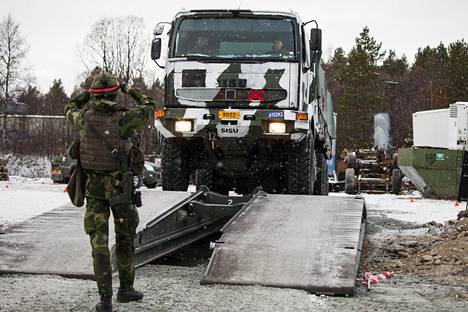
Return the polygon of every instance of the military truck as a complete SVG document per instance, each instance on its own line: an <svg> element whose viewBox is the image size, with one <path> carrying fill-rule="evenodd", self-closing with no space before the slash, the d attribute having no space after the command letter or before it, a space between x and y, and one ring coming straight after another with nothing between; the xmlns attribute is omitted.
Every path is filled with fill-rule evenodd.
<svg viewBox="0 0 468 312"><path fill-rule="evenodd" d="M162 164L162 190L186 191L191 177L194 173L197 187L204 185L219 193L234 191L240 194L249 194L260 185L268 193L311 194L328 194L327 160L331 155L331 141L336 136L331 97L326 87L325 75L321 63L321 49L322 33L316 21L303 22L295 12L270 12L243 10L192 10L178 13L171 23L160 23L155 27L151 50L151 56L158 66L165 69L164 109L156 111L156 127L163 137L161 150Z"/></svg>

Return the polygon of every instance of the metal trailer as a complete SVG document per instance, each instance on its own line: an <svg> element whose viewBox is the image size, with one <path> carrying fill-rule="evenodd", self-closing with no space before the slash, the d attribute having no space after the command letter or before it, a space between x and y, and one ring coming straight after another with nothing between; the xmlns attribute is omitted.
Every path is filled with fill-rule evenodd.
<svg viewBox="0 0 468 312"><path fill-rule="evenodd" d="M352 194L364 192L371 193L388 193L399 194L401 189L402 177L401 171L398 167L398 155L382 149L360 149L355 152L349 154L347 160L347 167L345 175L345 193Z"/></svg>

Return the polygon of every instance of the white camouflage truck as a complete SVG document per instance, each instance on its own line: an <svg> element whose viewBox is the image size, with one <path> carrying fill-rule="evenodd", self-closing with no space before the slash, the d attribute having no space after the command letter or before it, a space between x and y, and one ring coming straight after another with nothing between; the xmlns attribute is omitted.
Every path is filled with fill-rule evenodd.
<svg viewBox="0 0 468 312"><path fill-rule="evenodd" d="M219 193L234 191L240 194L249 194L259 185L268 193L311 194L328 194L327 160L331 157L332 140L335 136L335 127L331 97L326 87L325 75L321 66L321 31L315 21L303 22L297 14L289 12L270 12L243 10L192 10L178 13L171 23L159 23L155 29L151 52L151 57L161 68L165 68L165 82L164 109L156 112L156 128L163 137L161 151L162 186L164 190L187 191L191 174L195 174L197 187L204 185Z"/></svg>

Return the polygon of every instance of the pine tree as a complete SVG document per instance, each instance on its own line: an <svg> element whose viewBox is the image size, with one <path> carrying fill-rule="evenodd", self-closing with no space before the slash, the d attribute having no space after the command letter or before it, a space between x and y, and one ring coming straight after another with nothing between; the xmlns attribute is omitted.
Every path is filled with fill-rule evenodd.
<svg viewBox="0 0 468 312"><path fill-rule="evenodd" d="M37 87L29 85L25 88L27 89L22 90L18 97L18 101L26 104L27 106L27 111L26 113L31 115L38 114L41 110L43 106L43 100L44 100L43 96L37 88Z"/></svg>
<svg viewBox="0 0 468 312"><path fill-rule="evenodd" d="M65 104L69 99L65 92L61 79L55 79L52 84L47 94L45 94L44 101L44 105L43 114L54 115L63 115L64 113L63 109Z"/></svg>
<svg viewBox="0 0 468 312"><path fill-rule="evenodd" d="M401 77L408 73L409 67L406 56L404 55L400 58L397 57L395 51L393 50L389 50L388 56L386 58L383 62L382 67L383 72L387 74L391 77Z"/></svg>
<svg viewBox="0 0 468 312"><path fill-rule="evenodd" d="M450 44L448 48L448 57L443 79L444 92L448 100L448 103L453 103L459 101L468 101L468 45L463 39Z"/></svg>
<svg viewBox="0 0 468 312"><path fill-rule="evenodd" d="M373 116L377 112L382 100L381 88L379 79L378 64L385 54L381 49L382 43L378 43L370 34L369 27L364 27L362 31L356 39L355 45L347 55L348 65L343 73L343 77L341 81L344 86L343 95L338 97L337 102L339 103L337 135L340 141L338 147L359 148L369 147L373 145Z"/></svg>

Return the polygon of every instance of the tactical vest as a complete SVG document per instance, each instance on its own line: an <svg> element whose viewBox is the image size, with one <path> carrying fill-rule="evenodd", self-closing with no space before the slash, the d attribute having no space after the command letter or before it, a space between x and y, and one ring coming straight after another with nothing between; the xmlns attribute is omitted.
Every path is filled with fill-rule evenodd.
<svg viewBox="0 0 468 312"><path fill-rule="evenodd" d="M82 167L89 170L110 171L118 171L120 168L120 163L118 159L112 155L112 151L120 146L122 142L119 133L119 122L123 113L122 111L112 112L103 112L92 109L85 112L84 117L84 135L81 136L80 151L80 158Z"/></svg>

